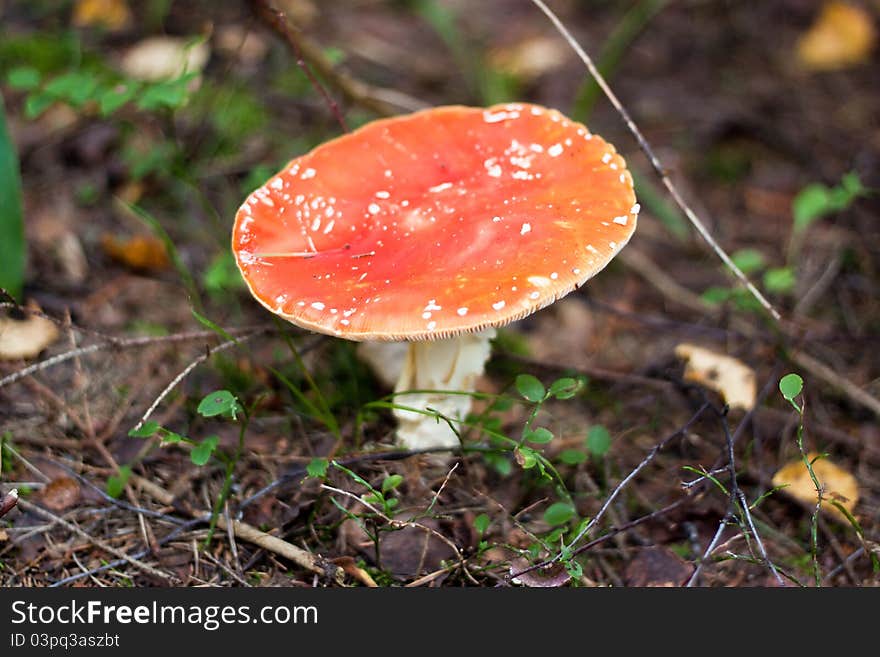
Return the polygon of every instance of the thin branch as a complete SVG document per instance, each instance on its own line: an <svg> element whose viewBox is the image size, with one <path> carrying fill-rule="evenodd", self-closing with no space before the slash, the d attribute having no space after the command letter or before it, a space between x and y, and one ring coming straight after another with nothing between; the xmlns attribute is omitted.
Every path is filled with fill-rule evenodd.
<svg viewBox="0 0 880 657"><path fill-rule="evenodd" d="M398 113L398 108L410 111L427 108L426 104L401 92L369 85L337 69L327 58L320 47L299 31L286 20L283 14L272 6L268 0L248 0L257 16L287 44L315 87L324 98L337 120L345 128L345 123L335 102L312 76L307 66L313 67L318 74L341 92L347 99L382 116L392 116Z"/></svg>
<svg viewBox="0 0 880 657"><path fill-rule="evenodd" d="M710 406L709 402L704 402L689 420L677 430L664 438L652 448L642 461L618 484L605 501L598 512L568 544L565 550L561 550L556 556L541 563L534 564L519 572L508 575L511 579L540 568L548 566L559 561L562 557L565 551L572 551L574 547L603 517L612 503L620 493L646 466L652 462L657 455L669 442L685 434Z"/></svg>
<svg viewBox="0 0 880 657"><path fill-rule="evenodd" d="M15 507L19 498L17 489L12 489L1 497L0 498L0 519Z"/></svg>
<svg viewBox="0 0 880 657"><path fill-rule="evenodd" d="M708 402L703 404L685 424L674 432L666 437L653 447L638 466L629 473L614 489L597 513L568 545L567 549L571 549L598 523L619 493L646 467L669 442L685 434L710 406Z"/></svg>
<svg viewBox="0 0 880 657"><path fill-rule="evenodd" d="M135 558L97 538L90 535L78 526L35 504L23 499L19 499L18 504L23 510L34 513L44 519L54 522L91 543L100 549L113 555L148 574L173 584L181 582L178 578L163 572Z"/></svg>
<svg viewBox="0 0 880 657"><path fill-rule="evenodd" d="M47 358L8 375L0 379L0 388L20 380L30 375L53 367L69 360L107 349L121 349L138 347L161 343L176 343L218 337L214 331L198 331L165 336L141 336L133 338L111 338L103 342L81 347ZM245 333L256 330L253 326L237 329L229 329L229 334ZM271 327L261 329L270 332Z"/></svg>
<svg viewBox="0 0 880 657"><path fill-rule="evenodd" d="M147 410L141 417L133 429L136 430L141 427L170 392L195 368L216 353L237 345L256 336L265 331L262 330L256 330L249 334L240 336L239 338L227 341L213 347L208 347L204 353L189 363L178 375L174 377L156 398Z"/></svg>
<svg viewBox="0 0 880 657"><path fill-rule="evenodd" d="M781 320L780 314L751 282L714 239L700 219L685 201L671 180L651 147L624 107L609 86L591 59L559 19L542 0L531 1L544 13L586 66L592 76L623 120L673 199L700 235L727 267L770 314L777 321Z"/></svg>

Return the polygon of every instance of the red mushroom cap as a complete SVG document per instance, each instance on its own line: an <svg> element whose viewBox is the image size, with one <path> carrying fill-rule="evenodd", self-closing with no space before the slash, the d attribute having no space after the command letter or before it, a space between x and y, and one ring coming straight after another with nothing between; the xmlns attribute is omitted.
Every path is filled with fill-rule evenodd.
<svg viewBox="0 0 880 657"><path fill-rule="evenodd" d="M554 110L530 104L506 104L485 109L456 106L435 108L396 118L378 120L324 144L294 160L246 199L237 214L231 242L238 266L253 295L269 310L307 329L355 340L431 340L506 324L530 314L572 291L604 268L634 233L638 212L631 175L612 145Z"/></svg>

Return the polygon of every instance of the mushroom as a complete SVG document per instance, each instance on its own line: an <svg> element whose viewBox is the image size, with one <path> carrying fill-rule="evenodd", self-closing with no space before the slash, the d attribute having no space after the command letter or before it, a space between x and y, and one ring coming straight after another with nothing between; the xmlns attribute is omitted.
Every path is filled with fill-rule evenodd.
<svg viewBox="0 0 880 657"><path fill-rule="evenodd" d="M447 106L374 122L324 144L291 162L247 198L236 215L231 244L239 268L252 294L266 309L303 328L355 341L407 343L406 355L397 359L395 390L472 392L489 354L495 328L526 317L579 287L606 266L634 233L638 211L632 178L613 146L557 111L532 104L518 103L482 108ZM398 442L413 449L457 447L460 440L449 424L423 412L396 410ZM399 398L402 406L434 410L455 422L465 417L472 401L469 395L422 392Z"/></svg>

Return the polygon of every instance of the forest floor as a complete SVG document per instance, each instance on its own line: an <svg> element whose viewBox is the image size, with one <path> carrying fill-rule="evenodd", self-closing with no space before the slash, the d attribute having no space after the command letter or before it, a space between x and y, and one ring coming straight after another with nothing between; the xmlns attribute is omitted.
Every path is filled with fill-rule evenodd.
<svg viewBox="0 0 880 657"><path fill-rule="evenodd" d="M293 48L253 2L119 2L8 2L0 5L0 74L7 121L20 161L28 260L23 298L31 310L4 308L15 321L39 308L58 332L36 358L0 361L0 497L15 487L21 499L0 518L0 586L371 586L877 586L880 525L880 200L880 92L877 49L829 71L810 61L797 45L818 18L816 3L788 0L767 3L551 2L583 46L603 64L608 79L682 194L715 238L782 313L778 322L754 304L675 206L627 127L541 12L529 0L444 1L278 0L335 109L302 72ZM615 145L633 172L642 209L637 232L619 257L582 289L499 332L472 418L463 427L464 450L445 459L409 453L395 444L388 389L355 357L355 345L275 321L244 288L228 247L232 221L244 197L290 159L341 133L336 112L352 127L381 116L436 105L487 105L522 100L557 108ZM538 418L554 437L538 449L546 468L526 467L487 430L518 440L532 407L515 382L526 373L548 385L562 377L580 381L576 396L543 402ZM182 82L143 82L126 53L159 35L180 38L195 56ZM724 369L739 366L754 371L754 401L725 407L738 394L723 381ZM711 351L700 382L684 369L687 344ZM803 392L787 402L778 383L789 372L803 377ZM812 463L822 486L821 502L802 462L806 452L824 455ZM780 490L781 471L809 485ZM222 389L217 415L199 403ZM865 5L863 18L877 22L877 3ZM317 57L344 74L323 75Z"/></svg>

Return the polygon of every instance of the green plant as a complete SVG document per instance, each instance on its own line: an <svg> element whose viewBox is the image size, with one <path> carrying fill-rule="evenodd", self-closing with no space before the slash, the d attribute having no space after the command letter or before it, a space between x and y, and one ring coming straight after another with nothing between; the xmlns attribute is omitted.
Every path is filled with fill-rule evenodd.
<svg viewBox="0 0 880 657"><path fill-rule="evenodd" d="M237 446L231 454L218 449L219 437L211 434L200 441L170 430L153 421L147 421L129 431L128 436L138 438L158 438L160 446L178 445L188 449L191 462L197 466L204 466L215 456L225 467L224 482L213 508L208 534L205 540L206 547L210 542L216 528L217 518L230 493L235 466L241 458L244 448L244 439L250 417L250 413L229 390L217 390L203 397L197 407L198 414L204 418L221 418L239 423L239 433ZM118 496L122 491L131 472L130 465L121 466L119 473L107 481L107 493L112 496Z"/></svg>
<svg viewBox="0 0 880 657"><path fill-rule="evenodd" d="M5 110L2 95L0 95L0 288L4 289L14 298L21 301L23 288L26 250L23 222L21 181L17 154L6 125Z"/></svg>
<svg viewBox="0 0 880 657"><path fill-rule="evenodd" d="M868 191L863 185L857 173L850 172L842 176L840 184L832 187L816 183L808 185L797 194L792 203L793 223L793 230L795 234L802 233L817 220L825 216L847 209L856 200L867 195Z"/></svg>
<svg viewBox="0 0 880 657"><path fill-rule="evenodd" d="M811 459L803 443L805 404L802 394L804 386L804 382L801 376L795 373L791 373L782 377L779 382L779 389L782 395L797 413L799 417L797 432L797 446L816 491L816 504L811 516L810 535L810 553L815 586L821 586L821 577L818 556L818 518L823 502L828 502L842 514L853 528L866 553L870 556L875 573L880 571L880 561L875 550L871 550L867 545L861 525L845 506L832 497L827 499L824 495L824 488L815 473L813 465L823 454Z"/></svg>

